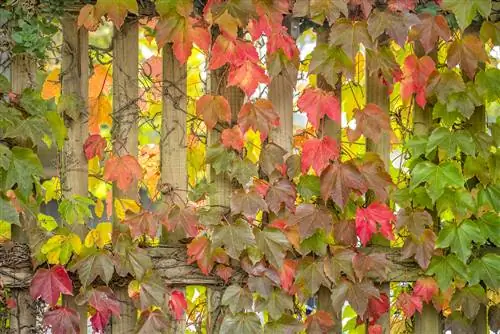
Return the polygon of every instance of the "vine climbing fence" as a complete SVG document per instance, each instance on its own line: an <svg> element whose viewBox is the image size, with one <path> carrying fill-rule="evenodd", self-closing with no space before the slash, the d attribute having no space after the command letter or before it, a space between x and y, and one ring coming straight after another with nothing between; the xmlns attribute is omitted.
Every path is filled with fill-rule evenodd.
<svg viewBox="0 0 500 334"><path fill-rule="evenodd" d="M40 142L47 134L33 126L18 127L14 136L4 129L12 109L26 122L47 112L25 98L37 84L36 70L41 66L31 54L11 54L11 89L2 91L10 109L1 109L2 138L9 138L6 166L27 160L33 182L7 175L0 204L17 207L10 240L0 246L0 282L5 292L9 317L3 330L14 333L54 332L164 333L204 332L211 333L343 333L444 333L485 333L498 330L499 227L498 208L498 132L493 116L498 108L498 52L499 29L490 2L473 1L472 14L463 16L454 1L325 1L318 10L312 1L217 1L201 4L181 1L133 4L126 1L111 2L92 4L68 3L59 19L60 58L45 66L60 67L44 80L45 104L58 100L56 112L65 130L55 131L52 149ZM162 52L151 61L141 59L141 38L157 42ZM148 125L156 129L158 154L149 154L140 128ZM110 42L107 48L90 44L89 38L101 23L100 36ZM102 199L88 189L99 182L105 190ZM150 97L156 96L159 108L144 111ZM190 67L189 55L202 60L195 72ZM59 193L40 205L50 186ZM146 181L148 158L157 162ZM37 151L42 167L25 149ZM200 91L191 93L195 73ZM102 24L104 13L115 25ZM151 121L144 121L144 113L152 113ZM193 151L193 141L203 149ZM48 203L58 202L55 211Z"/></svg>

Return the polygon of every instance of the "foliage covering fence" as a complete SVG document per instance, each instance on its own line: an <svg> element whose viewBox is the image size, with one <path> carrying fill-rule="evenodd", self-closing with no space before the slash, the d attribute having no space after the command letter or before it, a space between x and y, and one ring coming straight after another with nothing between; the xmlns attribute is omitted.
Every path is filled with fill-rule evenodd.
<svg viewBox="0 0 500 334"><path fill-rule="evenodd" d="M500 30L497 1L349 0L248 0L168 1L101 0L92 3L40 0L2 3L0 19L3 33L11 38L8 54L11 79L0 79L0 223L12 227L0 246L0 277L3 307L8 314L1 332L40 333L50 329L52 333L242 333L483 333L500 331L499 288L500 271L499 164ZM47 55L55 42L56 57Z"/></svg>

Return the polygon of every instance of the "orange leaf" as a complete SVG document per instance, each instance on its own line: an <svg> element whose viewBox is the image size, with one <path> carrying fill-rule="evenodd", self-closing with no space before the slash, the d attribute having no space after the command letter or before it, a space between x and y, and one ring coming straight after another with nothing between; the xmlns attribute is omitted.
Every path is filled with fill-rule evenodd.
<svg viewBox="0 0 500 334"><path fill-rule="evenodd" d="M231 112L229 104L226 98L222 96L204 95L197 101L196 106L196 111L198 115L203 115L203 119L206 125L209 130L213 129L217 122L222 121L227 122L231 122Z"/></svg>
<svg viewBox="0 0 500 334"><path fill-rule="evenodd" d="M112 85L112 78L110 70L111 70L110 65L104 65L98 64L94 66L93 73L89 80L89 99L100 97L98 96L109 93Z"/></svg>
<svg viewBox="0 0 500 334"><path fill-rule="evenodd" d="M228 77L228 86L238 86L244 91L247 96L251 96L255 91L259 84L259 83L268 84L269 82L269 78L265 72L263 68L256 63L250 60L246 60L241 66L235 67L231 67Z"/></svg>
<svg viewBox="0 0 500 334"><path fill-rule="evenodd" d="M243 135L240 128L236 125L231 129L225 129L223 130L221 135L222 143L225 147L230 148L232 148L231 147L239 152L243 149L244 144L244 140Z"/></svg>
<svg viewBox="0 0 500 334"><path fill-rule="evenodd" d="M130 155L126 155L121 157L112 157L108 160L106 162L104 169L104 179L111 182L116 181L119 189L123 191L127 191L130 187L132 183L138 181L142 176L142 169L135 157Z"/></svg>
<svg viewBox="0 0 500 334"><path fill-rule="evenodd" d="M112 121L111 112L112 114L112 107L108 96L101 95L96 98L89 99L90 116L89 114L89 129L91 134L99 134L100 130L100 126L103 124L111 125Z"/></svg>
<svg viewBox="0 0 500 334"><path fill-rule="evenodd" d="M60 69L57 68L50 72L46 78L44 83L43 84L41 93L41 97L46 100L59 97L61 94L60 70Z"/></svg>
<svg viewBox="0 0 500 334"><path fill-rule="evenodd" d="M88 4L84 6L80 10L79 14L77 24L79 28L83 26L86 29L90 31L95 31L98 27L100 22L99 18L95 14L95 8L92 4Z"/></svg>

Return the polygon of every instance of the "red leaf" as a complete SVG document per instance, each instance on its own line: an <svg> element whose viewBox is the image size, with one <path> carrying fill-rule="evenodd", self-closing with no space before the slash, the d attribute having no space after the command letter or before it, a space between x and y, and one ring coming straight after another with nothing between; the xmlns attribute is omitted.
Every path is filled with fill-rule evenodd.
<svg viewBox="0 0 500 334"><path fill-rule="evenodd" d="M217 122L231 122L231 110L228 102L226 98L222 96L204 95L196 102L196 109L197 115L202 115L205 123L208 129L209 130L213 129Z"/></svg>
<svg viewBox="0 0 500 334"><path fill-rule="evenodd" d="M282 26L276 26L273 31L269 38L267 46L267 50L268 54L272 54L281 50L288 60L291 60L297 57L299 52L295 42L291 36L287 32L287 28Z"/></svg>
<svg viewBox="0 0 500 334"><path fill-rule="evenodd" d="M243 105L238 115L238 123L244 132L251 128L255 131L259 131L260 133L261 140L265 140L272 128L279 126L279 114L274 109L271 101L263 99L257 99L254 103L248 102Z"/></svg>
<svg viewBox="0 0 500 334"><path fill-rule="evenodd" d="M204 236L199 237L194 239L187 245L188 265L196 261L198 266L202 272L207 276L213 268L214 262L211 256L211 244L208 238Z"/></svg>
<svg viewBox="0 0 500 334"><path fill-rule="evenodd" d="M364 177L367 183L368 188L372 190L375 194L376 199L382 202L386 201L388 196L387 192L387 188L393 184L390 175L386 172L384 163L383 162L378 155L371 153L367 153L364 158L363 164L359 166L359 170Z"/></svg>
<svg viewBox="0 0 500 334"><path fill-rule="evenodd" d="M235 125L232 129L224 129L222 132L221 136L222 144L227 148L231 148L231 147L239 152L241 152L244 146L244 141L243 134L239 126Z"/></svg>
<svg viewBox="0 0 500 334"><path fill-rule="evenodd" d="M30 288L30 294L35 301L40 297L51 306L57 304L60 294L73 295L72 290L72 282L65 268L59 264L48 269L39 268L33 277Z"/></svg>
<svg viewBox="0 0 500 334"><path fill-rule="evenodd" d="M425 56L420 59L416 56L412 54L405 59L403 67L403 79L401 83L401 94L403 101L407 102L413 94L416 94L416 102L420 107L424 107L426 103L426 94L425 92L428 80L430 76L435 70L435 63L429 56Z"/></svg>
<svg viewBox="0 0 500 334"><path fill-rule="evenodd" d="M198 227L199 222L197 214L192 206L179 207L175 205L165 210L167 211L160 216L161 224L165 225L169 231L174 231L180 228L184 231L187 237L195 237L198 233Z"/></svg>
<svg viewBox="0 0 500 334"><path fill-rule="evenodd" d="M223 265L222 264L218 264L216 267L215 271L216 275L223 279L226 284L227 284L229 280L233 273L233 271L232 267Z"/></svg>
<svg viewBox="0 0 500 334"><path fill-rule="evenodd" d="M336 160L340 155L338 144L335 140L328 136L324 136L322 139L318 139L312 138L305 142L303 146L301 162L301 169L302 173L306 174L311 166L315 172L320 175L324 169L329 165L330 160Z"/></svg>
<svg viewBox="0 0 500 334"><path fill-rule="evenodd" d="M330 232L334 223L333 218L329 211L323 206L317 206L313 204L303 203L298 205L295 214L290 216L288 222L289 226L298 225L300 238L303 240L313 235L317 229L323 229L327 235Z"/></svg>
<svg viewBox="0 0 500 334"><path fill-rule="evenodd" d="M171 296L169 302L169 306L170 310L174 313L175 318L177 321L182 319L183 315L187 308L187 302L184 295L181 291L176 290L172 291Z"/></svg>
<svg viewBox="0 0 500 334"><path fill-rule="evenodd" d="M295 277L297 267L298 263L296 260L290 259L285 259L281 268L280 273L280 278L281 286L287 293L292 294L294 293L293 288L292 290Z"/></svg>
<svg viewBox="0 0 500 334"><path fill-rule="evenodd" d="M242 65L244 61L248 60L256 63L260 60L258 54L253 44L247 41L242 41L237 39L233 39L222 33L217 38L212 48L209 64L209 69L212 70L216 69L227 63L233 66L238 66Z"/></svg>
<svg viewBox="0 0 500 334"><path fill-rule="evenodd" d="M117 299L113 291L108 287L99 287L91 290L88 296L88 304L93 307L97 311L103 313L109 313L118 316L120 315L120 303Z"/></svg>
<svg viewBox="0 0 500 334"><path fill-rule="evenodd" d="M365 18L367 18L371 12L375 1L373 0L350 0L351 5L355 5L359 6L363 13Z"/></svg>
<svg viewBox="0 0 500 334"><path fill-rule="evenodd" d="M64 307L57 307L49 311L45 312L43 320L43 325L51 328L51 333L54 334L80 333L79 326L80 317L78 313L72 309Z"/></svg>
<svg viewBox="0 0 500 334"><path fill-rule="evenodd" d="M417 0L389 0L388 6L391 11L400 11L402 12L411 11L415 8Z"/></svg>
<svg viewBox="0 0 500 334"><path fill-rule="evenodd" d="M255 91L259 84L259 83L268 84L269 82L269 78L266 74L264 70L258 63L249 60L245 60L242 65L238 66L231 66L228 77L227 86L235 86L239 87L244 91L247 96L251 96Z"/></svg>
<svg viewBox="0 0 500 334"><path fill-rule="evenodd" d="M297 101L297 106L306 113L309 121L317 130L320 124L320 120L326 115L331 119L340 124L341 120L341 114L340 103L337 97L332 92L328 92L318 88L306 88Z"/></svg>
<svg viewBox="0 0 500 334"><path fill-rule="evenodd" d="M266 195L265 200L267 201L269 210L277 214L280 210L283 203L290 212L295 212L296 190L295 185L287 179L284 178L274 182L269 188Z"/></svg>
<svg viewBox="0 0 500 334"><path fill-rule="evenodd" d="M319 310L313 314L308 316L305 322L307 330L307 333L327 333L330 328L334 326L333 318L331 314L325 311Z"/></svg>
<svg viewBox="0 0 500 334"><path fill-rule="evenodd" d="M421 23L417 24L413 28L417 34L420 41L426 53L428 53L434 49L440 36L444 41L448 41L451 37L451 32L448 25L447 21L445 17L441 15L433 15L429 13L423 13L419 16Z"/></svg>
<svg viewBox="0 0 500 334"><path fill-rule="evenodd" d="M95 333L104 333L107 326L109 322L111 315L109 312L94 312L96 313L89 318L92 328Z"/></svg>
<svg viewBox="0 0 500 334"><path fill-rule="evenodd" d="M127 191L133 183L139 180L142 176L142 169L138 162L136 158L130 155L125 155L120 157L116 156L109 158L106 162L104 169L104 179L111 182L116 181L119 189L123 191Z"/></svg>
<svg viewBox="0 0 500 334"><path fill-rule="evenodd" d="M100 136L101 135L95 134L97 135L90 135L87 139L84 144L84 152L87 159L88 160L89 160L96 156L100 159L102 159L104 155L104 149L106 148L107 144L105 139Z"/></svg>
<svg viewBox="0 0 500 334"><path fill-rule="evenodd" d="M377 321L382 315L389 311L390 306L390 302L388 297L385 293L381 293L379 297L373 297L369 299L368 303L368 307L366 312L363 318L368 320L370 324Z"/></svg>
<svg viewBox="0 0 500 334"><path fill-rule="evenodd" d="M330 197L339 206L343 208L347 203L351 191L357 191L364 194L367 190L367 186L366 181L363 176L352 162L342 163L336 162L329 165L321 174L320 180L321 184L321 194L324 200L328 199Z"/></svg>
<svg viewBox="0 0 500 334"><path fill-rule="evenodd" d="M379 232L390 241L394 239L392 228L392 222L396 220L396 218L391 209L384 204L374 202L366 208L358 208L356 214L356 232L361 241L364 246L368 243L374 233Z"/></svg>
<svg viewBox="0 0 500 334"><path fill-rule="evenodd" d="M399 295L397 299L396 306L401 309L404 313L407 318L412 317L417 310L420 314L422 311L422 299L418 296L412 296L405 292L404 292Z"/></svg>
<svg viewBox="0 0 500 334"><path fill-rule="evenodd" d="M383 329L382 325L378 324L368 325L368 334L383 334ZM397 0L395 1L399 1L401 0Z"/></svg>
<svg viewBox="0 0 500 334"><path fill-rule="evenodd" d="M146 211L133 216L121 222L129 226L131 235L133 239L140 237L144 235L148 235L152 238L156 237L158 226L158 221L154 217L153 213Z"/></svg>
<svg viewBox="0 0 500 334"><path fill-rule="evenodd" d="M361 135L361 134L377 143L380 141L382 134L391 134L392 132L389 115L381 109L378 105L369 102L363 110L356 109L355 112L354 117L356 121L356 129L354 130L349 128L347 133L349 141L356 141Z"/></svg>
<svg viewBox="0 0 500 334"><path fill-rule="evenodd" d="M8 299L7 297L6 303L6 307L11 310L16 308L17 307L17 303L15 299L11 297L9 297Z"/></svg>
<svg viewBox="0 0 500 334"><path fill-rule="evenodd" d="M438 295L437 294L439 290L438 286L435 280L431 277L426 277L424 278L420 278L417 280L413 289L413 295L416 296L420 297L423 301L427 303L431 301L434 295Z"/></svg>

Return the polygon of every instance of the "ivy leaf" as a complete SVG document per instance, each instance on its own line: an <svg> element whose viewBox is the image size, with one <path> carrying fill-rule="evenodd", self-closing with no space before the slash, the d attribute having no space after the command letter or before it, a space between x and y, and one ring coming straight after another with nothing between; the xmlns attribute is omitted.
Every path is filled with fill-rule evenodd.
<svg viewBox="0 0 500 334"><path fill-rule="evenodd" d="M330 44L341 47L344 51L346 55L353 59L354 59L359 50L360 44L362 44L366 48L370 48L373 46L372 41L368 32L366 21L353 21L346 19L338 19L334 24L331 30L330 37Z"/></svg>
<svg viewBox="0 0 500 334"><path fill-rule="evenodd" d="M318 229L323 229L326 233L330 233L333 223L333 218L328 210L322 206L318 206L311 204L301 203L303 204L298 205L294 214L289 217L288 224L292 226L298 225L300 238L301 241L313 235Z"/></svg>
<svg viewBox="0 0 500 334"><path fill-rule="evenodd" d="M401 14L388 11L381 11L377 9L369 16L367 21L368 27L368 31L373 40L375 40L385 32L399 45L403 46L407 39L410 27L421 22L416 15L407 12Z"/></svg>
<svg viewBox="0 0 500 334"><path fill-rule="evenodd" d="M257 214L260 210L268 212L268 208L267 204L261 196L256 191L252 189L247 192L243 189L239 189L234 192L231 196L230 205L232 213L236 214L240 213L251 219L255 219Z"/></svg>
<svg viewBox="0 0 500 334"><path fill-rule="evenodd" d="M92 213L89 207L95 203L89 198L77 195L73 195L71 198L67 198L61 201L58 208L58 211L63 219L69 224L85 224L88 218L92 217Z"/></svg>
<svg viewBox="0 0 500 334"><path fill-rule="evenodd" d="M51 332L54 334L79 333L79 328L80 316L77 312L70 308L62 307L56 307L51 310L44 313L43 321L43 325L51 328Z"/></svg>
<svg viewBox="0 0 500 334"><path fill-rule="evenodd" d="M347 133L349 140L355 142L361 135L361 134L377 143L379 142L383 133L388 134L392 133L392 128L391 130L389 115L382 110L378 105L369 102L363 110L356 109L354 112L354 118L356 121L356 129L348 128Z"/></svg>
<svg viewBox="0 0 500 334"><path fill-rule="evenodd" d="M234 151L229 151L225 147L218 143L208 147L205 158L207 163L211 165L214 170L216 174L221 174L220 173L229 171L232 164L236 157Z"/></svg>
<svg viewBox="0 0 500 334"><path fill-rule="evenodd" d="M230 176L238 181L242 185L246 185L254 178L258 177L258 166L247 159L243 159L237 158L233 160L233 163L230 170Z"/></svg>
<svg viewBox="0 0 500 334"><path fill-rule="evenodd" d="M51 147L46 141L47 138L51 138L51 130L50 125L46 119L42 117L38 116L32 116L18 123L13 127L8 129L3 135L3 137L8 138L28 138L32 140L32 142L38 144L36 145L44 144L48 147Z"/></svg>
<svg viewBox="0 0 500 334"><path fill-rule="evenodd" d="M305 142L303 146L302 156L301 161L301 169L303 174L307 173L310 167L319 175L329 164L330 160L336 160L339 156L340 153L337 141L328 136L324 136L322 139L318 139L312 138Z"/></svg>
<svg viewBox="0 0 500 334"><path fill-rule="evenodd" d="M107 14L109 18L115 25L119 30L123 24L128 12L130 12L134 14L138 14L138 3L134 0L98 0L95 6L95 16L99 18L104 15Z"/></svg>
<svg viewBox="0 0 500 334"><path fill-rule="evenodd" d="M332 282L337 283L344 273L351 281L355 281L354 271L353 264L353 259L356 254L355 252L349 249L340 248L338 249L334 249L331 257L324 257L324 271L326 275Z"/></svg>
<svg viewBox="0 0 500 334"><path fill-rule="evenodd" d="M339 47L323 44L318 44L311 54L311 60L309 66L309 72L312 74L321 74L330 86L335 87L339 77L339 73L343 73L347 78L351 78L354 76L355 68L353 60Z"/></svg>
<svg viewBox="0 0 500 334"><path fill-rule="evenodd" d="M491 253L483 256L483 257L473 260L469 266L470 270L470 278L469 283L472 285L478 284L482 280L489 288L494 290L500 288L500 255Z"/></svg>
<svg viewBox="0 0 500 334"><path fill-rule="evenodd" d="M231 285L226 288L222 296L222 300L220 304L228 306L231 313L235 314L246 310L251 308L253 300L252 295L249 290L238 285Z"/></svg>
<svg viewBox="0 0 500 334"><path fill-rule="evenodd" d="M484 206L492 208L497 212L500 211L500 185L495 184L491 184L479 190L478 200L479 206Z"/></svg>
<svg viewBox="0 0 500 334"><path fill-rule="evenodd" d="M243 135L240 128L236 125L233 128L229 129L224 129L221 134L221 136L222 144L227 148L232 148L238 151L239 152L241 152L244 146L244 140Z"/></svg>
<svg viewBox="0 0 500 334"><path fill-rule="evenodd" d="M261 297L258 297L256 303L255 308L257 312L267 311L272 319L277 320L288 310L292 310L294 306L293 302L292 297L282 291L278 289L274 289L270 296L265 299Z"/></svg>
<svg viewBox="0 0 500 334"><path fill-rule="evenodd" d="M209 239L204 236L199 237L194 239L187 245L188 265L196 261L198 266L204 275L208 275L211 270L212 270L214 262L211 252L211 243Z"/></svg>
<svg viewBox="0 0 500 334"><path fill-rule="evenodd" d="M297 272L295 283L297 287L299 287L305 296L313 296L319 289L322 284L326 284L326 280L321 262L315 261L309 257L305 257L300 263Z"/></svg>
<svg viewBox="0 0 500 334"><path fill-rule="evenodd" d="M115 244L113 261L114 261L118 275L124 277L130 274L135 278L141 280L148 271L153 268L151 258L144 249L134 245L130 246L131 241L128 239L129 242L119 241Z"/></svg>
<svg viewBox="0 0 500 334"><path fill-rule="evenodd" d="M0 197L0 221L7 222L15 225L20 226L19 215L19 214L16 209L12 206L10 202Z"/></svg>
<svg viewBox="0 0 500 334"><path fill-rule="evenodd" d="M228 102L226 98L222 96L205 95L197 100L196 105L196 110L197 114L203 116L203 120L206 125L208 130L212 130L218 122L225 122L230 123L231 119L231 110Z"/></svg>
<svg viewBox="0 0 500 334"><path fill-rule="evenodd" d="M455 310L460 309L469 320L474 320L479 311L481 305L485 305L489 302L485 292L482 286L478 285L474 285L465 287L454 293L450 303L451 308Z"/></svg>
<svg viewBox="0 0 500 334"><path fill-rule="evenodd" d="M436 165L428 161L424 161L415 166L412 172L412 177L410 185L410 190L414 190L419 185L425 181L427 184L427 191L433 202L435 202L444 192L445 187L455 187L459 188L463 186L464 182L463 176L457 166L451 162L447 162L439 165Z"/></svg>
<svg viewBox="0 0 500 334"><path fill-rule="evenodd" d="M70 259L73 253L80 254L81 249L82 247L80 238L76 234L70 233L67 235L62 235L60 234L52 236L40 249L40 252L45 255L46 255L48 264L60 264L65 265Z"/></svg>
<svg viewBox="0 0 500 334"><path fill-rule="evenodd" d="M43 167L38 157L31 149L19 147L15 147L11 149L12 156L5 178L5 189L12 188L16 183L22 197L27 198L32 191L33 181L43 175Z"/></svg>
<svg viewBox="0 0 500 334"><path fill-rule="evenodd" d="M266 227L262 230L258 230L255 235L257 247L262 251L271 265L278 269L282 267L285 256L286 251L290 249L291 245L285 235L279 229Z"/></svg>
<svg viewBox="0 0 500 334"><path fill-rule="evenodd" d="M169 231L175 231L181 229L185 233L186 237L195 237L198 233L198 229L199 221L198 216L194 208L189 205L182 207L175 205L169 209L167 214L162 219L161 223L166 226Z"/></svg>
<svg viewBox="0 0 500 334"><path fill-rule="evenodd" d="M283 333L293 333L300 332L304 328L303 324L291 315L283 314L281 318L276 321L265 322L264 334Z"/></svg>
<svg viewBox="0 0 500 334"><path fill-rule="evenodd" d="M474 79L477 67L479 62L488 62L488 58L482 42L474 35L469 34L460 39L455 40L449 47L448 51L447 62L449 68L453 68L459 65L461 69L465 72L470 79Z"/></svg>
<svg viewBox="0 0 500 334"><path fill-rule="evenodd" d="M441 15L433 15L425 12L419 15L420 23L415 25L413 29L414 29L426 53L427 54L435 48L437 43L440 37L443 41L448 41L451 37L451 32L445 17Z"/></svg>
<svg viewBox="0 0 500 334"><path fill-rule="evenodd" d="M272 128L279 126L280 121L278 112L274 110L271 101L263 99L258 99L254 102L248 102L243 105L238 115L238 123L244 132L251 128L255 131L259 131L261 136L261 140L266 139L268 134Z"/></svg>
<svg viewBox="0 0 500 334"><path fill-rule="evenodd" d="M153 273L151 273L144 278L140 282L136 281L131 281L129 288L129 292L131 284L138 285L140 310L143 311L148 309L153 306L160 307L164 307L166 302L165 297L165 287L163 281Z"/></svg>
<svg viewBox="0 0 500 334"><path fill-rule="evenodd" d="M411 236L407 237L403 246L402 253L403 258L407 258L414 257L417 262L422 269L427 269L430 263L434 250L436 237L433 231L429 229L425 229L420 236Z"/></svg>
<svg viewBox="0 0 500 334"><path fill-rule="evenodd" d="M89 160L97 156L99 159L103 159L104 155L104 151L107 145L107 143L105 139L98 134L93 134L95 135L90 135L86 140L84 144L84 152L87 159L88 160Z"/></svg>
<svg viewBox="0 0 500 334"><path fill-rule="evenodd" d="M393 184L390 175L386 172L384 163L377 154L370 153L366 153L363 160L363 164L359 166L359 170L364 177L366 181L368 188L372 190L375 194L376 199L382 202L386 201L388 196L387 192L387 188Z"/></svg>
<svg viewBox="0 0 500 334"><path fill-rule="evenodd" d="M365 277L382 280L386 280L388 276L387 275L390 271L391 261L387 259L386 255L383 253L374 253L370 254L358 253L353 257L352 265L358 281L362 281Z"/></svg>
<svg viewBox="0 0 500 334"><path fill-rule="evenodd" d="M130 229L130 233L133 239L136 239L145 235L146 235L152 238L156 237L158 227L159 223L155 216L150 211L144 211L140 213L132 216L123 221L122 223L128 225Z"/></svg>
<svg viewBox="0 0 500 334"><path fill-rule="evenodd" d="M475 86L477 89L478 93L489 101L494 101L500 99L500 69L494 68L487 68L486 70L478 72L475 78Z"/></svg>
<svg viewBox="0 0 500 334"><path fill-rule="evenodd" d="M162 311L157 309L153 311L147 310L141 313L140 317L137 323L137 334L142 334L161 333L165 331L171 325L165 315Z"/></svg>
<svg viewBox="0 0 500 334"><path fill-rule="evenodd" d="M399 209L397 216L396 227L399 231L405 226L411 234L412 233L415 237L420 237L423 233L426 226L429 227L433 225L433 220L431 215L427 211L423 210Z"/></svg>
<svg viewBox="0 0 500 334"><path fill-rule="evenodd" d="M477 224L471 220L467 220L459 224L450 223L440 230L436 245L439 248L443 248L450 247L452 252L456 254L461 261L465 263L471 254L471 244L473 240L477 243L482 243L485 241Z"/></svg>
<svg viewBox="0 0 500 334"><path fill-rule="evenodd" d="M236 86L240 88L244 91L247 96L251 96L255 91L259 84L269 84L270 80L265 71L258 63L249 60L245 60L242 65L236 67L234 66L230 67L230 69L227 82L228 86Z"/></svg>
<svg viewBox="0 0 500 334"><path fill-rule="evenodd" d="M295 17L310 17L312 21L322 26L326 18L331 25L340 17L340 13L347 17L348 15L348 10L347 1L343 0L322 0L318 1L304 0L297 0L294 5L293 9L293 13Z"/></svg>
<svg viewBox="0 0 500 334"><path fill-rule="evenodd" d="M295 185L287 179L284 178L274 182L269 188L265 198L267 202L269 210L277 214L280 211L282 204L290 211L293 213L295 210L296 192Z"/></svg>
<svg viewBox="0 0 500 334"><path fill-rule="evenodd" d="M174 314L174 318L178 321L182 319L183 315L187 309L187 302L184 295L181 291L175 290L170 293L171 294L169 302L169 308Z"/></svg>
<svg viewBox="0 0 500 334"><path fill-rule="evenodd" d="M232 224L215 227L212 238L213 243L212 246L215 247L224 246L226 251L229 256L235 259L238 259L242 251L251 246L255 246L255 239L248 223L240 220Z"/></svg>
<svg viewBox="0 0 500 334"><path fill-rule="evenodd" d="M391 210L384 204L374 202L366 208L358 208L356 212L356 232L360 239L360 240L364 247L370 240L374 233L379 232L388 240L393 240L394 238L392 223L396 218Z"/></svg>
<svg viewBox="0 0 500 334"><path fill-rule="evenodd" d="M89 290L83 296L79 294L77 301L78 304L83 305L87 303L96 310L90 319L92 327L96 332L102 332L108 325L111 315L120 316L120 302L116 298L112 290L108 287L104 286Z"/></svg>
<svg viewBox="0 0 500 334"><path fill-rule="evenodd" d="M305 322L307 333L327 333L329 329L331 329L334 325L334 321L332 315L328 312L321 310L317 310L315 313L308 316Z"/></svg>
<svg viewBox="0 0 500 334"><path fill-rule="evenodd" d="M33 277L30 287L30 294L32 298L36 300L40 297L47 303L52 306L57 305L61 293L67 295L73 295L72 282L67 272L64 267L60 265L56 265L49 269L41 268L38 269Z"/></svg>
<svg viewBox="0 0 500 334"><path fill-rule="evenodd" d="M107 160L104 168L104 172L103 176L105 180L111 182L116 181L119 189L123 191L127 191L134 182L136 182L142 178L142 168L139 164L136 158L130 155L125 155L120 157L114 156Z"/></svg>
<svg viewBox="0 0 500 334"><path fill-rule="evenodd" d="M453 132L443 127L438 127L430 135L427 143L426 154L429 157L431 153L439 147L447 153L447 157L452 158L456 156L458 147L461 151L468 155L475 156L475 147L474 142L470 134L463 131L459 131Z"/></svg>
<svg viewBox="0 0 500 334"><path fill-rule="evenodd" d="M321 186L321 194L323 199L327 200L330 196L336 204L342 208L346 205L350 194L352 191L356 191L360 193L365 193L367 190L367 185L366 181L360 172L352 162L340 163L341 162L336 162L329 165L322 173L320 178Z"/></svg>
<svg viewBox="0 0 500 334"><path fill-rule="evenodd" d="M497 247L500 246L500 218L493 212L489 212L479 218L478 225L481 231L482 236L492 241Z"/></svg>
<svg viewBox="0 0 500 334"><path fill-rule="evenodd" d="M256 313L252 312L245 313L238 313L234 315L226 314L222 322L221 329L221 333L234 333L249 334L260 333L262 330L260 320Z"/></svg>
<svg viewBox="0 0 500 334"><path fill-rule="evenodd" d="M341 118L340 102L333 92L325 91L319 88L306 88L298 99L297 104L298 108L307 114L308 121L318 130L321 120L326 115L331 119L340 124Z"/></svg>
<svg viewBox="0 0 500 334"><path fill-rule="evenodd" d="M367 280L360 282L353 282L343 279L331 289L331 295L332 305L335 311L340 312L346 299L357 314L364 314L367 309L369 299L374 298L379 298L380 296L379 290L373 285L373 282Z"/></svg>
<svg viewBox="0 0 500 334"><path fill-rule="evenodd" d="M418 278L413 288L413 295L420 297L425 303L429 303L435 295L439 292L439 288L435 280L431 277Z"/></svg>
<svg viewBox="0 0 500 334"><path fill-rule="evenodd" d="M79 261L72 266L71 270L76 270L78 273L80 281L84 287L85 287L92 283L98 276L107 284L111 279L114 272L114 266L109 252L105 250L87 249Z"/></svg>
<svg viewBox="0 0 500 334"><path fill-rule="evenodd" d="M419 106L423 108L426 104L426 91L427 83L431 74L435 71L435 63L430 57L426 56L419 58L413 54L406 57L403 66L403 78L401 82L401 97L406 103L411 98L413 94L416 94L416 101Z"/></svg>
<svg viewBox="0 0 500 334"><path fill-rule="evenodd" d="M307 201L311 200L314 197L320 197L320 180L318 176L314 175L302 175L299 180L299 182L297 185L297 190L301 198Z"/></svg>
<svg viewBox="0 0 500 334"><path fill-rule="evenodd" d="M449 98L454 94L463 92L466 90L466 86L460 74L455 71L447 69L434 75L429 79L429 83L427 89L427 94L430 95L430 93L435 94L437 97L439 102L443 104L447 103Z"/></svg>
<svg viewBox="0 0 500 334"><path fill-rule="evenodd" d="M446 290L450 285L455 276L459 276L465 280L469 280L469 271L464 263L455 255L451 254L446 256L439 256L433 257L426 274L435 275L435 277L441 290Z"/></svg>
<svg viewBox="0 0 500 334"><path fill-rule="evenodd" d="M401 309L404 313L404 315L408 318L412 317L417 310L420 314L422 312L423 304L422 306L422 301L420 297L415 295L411 295L405 292L404 292L399 295L397 299L396 306Z"/></svg>
<svg viewBox="0 0 500 334"><path fill-rule="evenodd" d="M470 24L475 17L477 12L484 17L489 17L491 10L491 0L472 0L465 2L458 2L454 0L444 0L442 5L443 9L448 10L453 12L458 22L459 27L463 30L470 25Z"/></svg>

